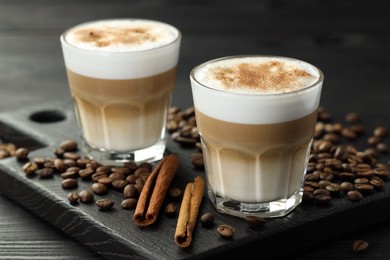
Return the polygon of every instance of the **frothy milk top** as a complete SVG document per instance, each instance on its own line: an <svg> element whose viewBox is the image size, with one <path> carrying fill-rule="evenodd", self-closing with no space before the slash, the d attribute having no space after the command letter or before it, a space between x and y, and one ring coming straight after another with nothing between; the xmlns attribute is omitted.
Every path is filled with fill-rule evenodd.
<svg viewBox="0 0 390 260"><path fill-rule="evenodd" d="M260 56L233 56L210 61L200 65L191 72L191 83L195 108L205 114L221 120L238 123L253 124L265 124L278 123L298 119L315 111L318 107L320 99L323 77L321 72L315 67L303 61L284 57Z"/></svg>
<svg viewBox="0 0 390 260"><path fill-rule="evenodd" d="M171 29L171 27L165 24L157 22L144 20L105 20L92 23L88 23L77 26L68 32L65 37L65 40L72 45L89 50L102 50L110 52L132 51L145 50L162 46L170 43L177 38L177 31Z"/></svg>
<svg viewBox="0 0 390 260"><path fill-rule="evenodd" d="M76 73L86 76L107 79L129 79L146 77L167 71L177 65L178 60L181 36L180 32L174 27L168 24L157 21L142 19L107 19L84 23L69 29L60 37L66 68Z"/></svg>
<svg viewBox="0 0 390 260"><path fill-rule="evenodd" d="M299 61L279 58L257 57L249 57L245 58L241 58L222 60L214 63L210 63L200 68L195 75L198 81L207 86L217 89L231 92L242 93L264 94L271 93L281 93L295 91L311 85L317 81L319 77L318 73L305 63Z"/></svg>

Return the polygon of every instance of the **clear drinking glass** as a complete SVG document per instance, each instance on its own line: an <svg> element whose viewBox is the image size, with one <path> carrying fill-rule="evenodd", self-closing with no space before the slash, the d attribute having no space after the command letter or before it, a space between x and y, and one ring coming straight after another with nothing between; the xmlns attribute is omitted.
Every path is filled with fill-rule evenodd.
<svg viewBox="0 0 390 260"><path fill-rule="evenodd" d="M218 211L241 217L252 215L268 218L284 216L301 203L303 183L315 127L323 80L323 74L318 68L306 62L286 57L251 55L253 56L231 56L209 61L199 65L191 71L190 76L197 126L200 134L208 184L208 195Z"/></svg>
<svg viewBox="0 0 390 260"><path fill-rule="evenodd" d="M60 37L70 90L74 103L74 107L86 154L97 161L107 164L117 164L132 160L136 162L151 162L162 158L166 147L166 118L172 94L176 81L176 70L178 61L181 38L181 34L177 28L162 22L142 19L107 19L87 22L66 30Z"/></svg>

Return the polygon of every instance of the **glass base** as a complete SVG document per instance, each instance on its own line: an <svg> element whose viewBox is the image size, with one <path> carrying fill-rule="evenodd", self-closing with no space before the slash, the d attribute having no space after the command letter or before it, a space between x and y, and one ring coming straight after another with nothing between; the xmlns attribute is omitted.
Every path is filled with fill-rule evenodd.
<svg viewBox="0 0 390 260"><path fill-rule="evenodd" d="M243 218L247 216L256 216L262 218L282 217L287 215L289 213L301 203L303 193L302 188L295 193L289 198L285 199L281 199L276 201L257 203L248 203L236 201L229 198L224 197L214 193L209 187L208 190L208 195L211 201L219 212Z"/></svg>
<svg viewBox="0 0 390 260"><path fill-rule="evenodd" d="M105 165L123 165L123 163L132 161L137 163L148 162L152 162L157 161L163 158L166 147L166 142L162 139L155 144L149 147L140 150L130 151L120 151L120 152L101 149L93 147L88 144L84 141L84 150L87 157Z"/></svg>

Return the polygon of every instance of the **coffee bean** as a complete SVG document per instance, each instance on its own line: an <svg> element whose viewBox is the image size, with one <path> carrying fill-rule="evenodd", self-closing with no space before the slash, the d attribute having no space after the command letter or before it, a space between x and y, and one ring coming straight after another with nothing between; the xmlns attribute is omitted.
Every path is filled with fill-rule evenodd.
<svg viewBox="0 0 390 260"><path fill-rule="evenodd" d="M68 193L67 197L69 202L72 204L74 204L78 202L79 198L79 197L78 193L73 191L73 192Z"/></svg>
<svg viewBox="0 0 390 260"><path fill-rule="evenodd" d="M136 207L137 203L137 199L135 198L128 198L123 200L122 199L121 206L123 209L132 209Z"/></svg>
<svg viewBox="0 0 390 260"><path fill-rule="evenodd" d="M260 217L254 216L247 216L246 215L245 220L250 226L261 226L265 224L266 223L266 219Z"/></svg>
<svg viewBox="0 0 390 260"><path fill-rule="evenodd" d="M170 189L169 189L168 193L171 198L175 200L179 200L181 198L182 194L182 190L180 188L174 187Z"/></svg>
<svg viewBox="0 0 390 260"><path fill-rule="evenodd" d="M100 194L98 195L105 194L108 192L107 186L101 183L96 182L91 185L91 191L95 194Z"/></svg>
<svg viewBox="0 0 390 260"><path fill-rule="evenodd" d="M35 172L38 168L38 164L34 162L28 162L24 164L22 168L26 175L31 176L33 174L35 174Z"/></svg>
<svg viewBox="0 0 390 260"><path fill-rule="evenodd" d="M120 179L116 179L112 181L111 185L114 189L119 191L123 191L124 187L127 185L127 181L125 180Z"/></svg>
<svg viewBox="0 0 390 260"><path fill-rule="evenodd" d="M352 247L353 251L357 253L362 253L360 252L366 251L369 245L369 243L367 241L363 240L356 240L355 242L354 240Z"/></svg>
<svg viewBox="0 0 390 260"><path fill-rule="evenodd" d="M92 191L84 189L79 192L79 198L80 202L86 203L90 203L93 202L94 198L94 195Z"/></svg>
<svg viewBox="0 0 390 260"><path fill-rule="evenodd" d="M373 132L373 135L378 137L380 138L387 137L389 133L389 132L388 128L383 126L379 126L375 128Z"/></svg>
<svg viewBox="0 0 390 260"><path fill-rule="evenodd" d="M363 197L362 193L360 193L360 192L356 190L351 190L353 191L349 191L347 194L347 198L348 196L349 200L354 201L360 201Z"/></svg>
<svg viewBox="0 0 390 260"><path fill-rule="evenodd" d="M206 213L205 213L201 216L200 221L201 225L204 227L211 227L214 223L215 217L212 213L208 212Z"/></svg>
<svg viewBox="0 0 390 260"><path fill-rule="evenodd" d="M62 149L66 152L72 152L77 151L78 147L78 145L76 141L72 140L65 140L60 143L60 148Z"/></svg>
<svg viewBox="0 0 390 260"><path fill-rule="evenodd" d="M137 198L140 193L139 192L135 186L134 184L129 184L125 186L123 192L123 197L126 198Z"/></svg>
<svg viewBox="0 0 390 260"><path fill-rule="evenodd" d="M27 148L18 148L15 152L15 156L17 160L24 160L28 159L29 151Z"/></svg>
<svg viewBox="0 0 390 260"><path fill-rule="evenodd" d="M218 226L217 231L217 232L222 238L227 239L232 239L235 234L235 229L231 226L227 224L222 224Z"/></svg>
<svg viewBox="0 0 390 260"><path fill-rule="evenodd" d="M53 168L44 167L44 168L36 170L35 174L36 173L41 178L49 178L53 176L53 172L54 172Z"/></svg>
<svg viewBox="0 0 390 260"><path fill-rule="evenodd" d="M95 202L95 204L102 210L107 210L111 209L114 205L114 201L111 199L100 199Z"/></svg>
<svg viewBox="0 0 390 260"><path fill-rule="evenodd" d="M199 153L193 153L192 156L192 164L195 168L196 169L204 169L204 161L203 154Z"/></svg>
<svg viewBox="0 0 390 260"><path fill-rule="evenodd" d="M171 217L177 216L176 215L176 206L172 203L168 203L165 207L164 211L166 216Z"/></svg>
<svg viewBox="0 0 390 260"><path fill-rule="evenodd" d="M347 114L346 114L345 118L346 122L351 123L356 123L360 121L360 115L357 113L351 112Z"/></svg>
<svg viewBox="0 0 390 260"><path fill-rule="evenodd" d="M78 187L78 183L77 179L71 178L66 178L68 179L63 179L61 183L61 185L63 189L72 189Z"/></svg>

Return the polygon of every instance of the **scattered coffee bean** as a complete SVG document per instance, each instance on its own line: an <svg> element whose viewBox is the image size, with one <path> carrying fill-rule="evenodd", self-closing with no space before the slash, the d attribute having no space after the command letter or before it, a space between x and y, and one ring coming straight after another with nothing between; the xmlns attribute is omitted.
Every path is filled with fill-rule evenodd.
<svg viewBox="0 0 390 260"><path fill-rule="evenodd" d="M73 192L68 193L67 198L70 203L73 204L77 203L79 199L79 196L77 192L73 191Z"/></svg>
<svg viewBox="0 0 390 260"><path fill-rule="evenodd" d="M366 251L369 245L370 244L366 241L364 240L357 240L353 242L352 248L354 252L359 253Z"/></svg>
<svg viewBox="0 0 390 260"><path fill-rule="evenodd" d="M193 153L192 156L192 165L193 165L195 169L204 169L204 162L203 155L200 153Z"/></svg>
<svg viewBox="0 0 390 260"><path fill-rule="evenodd" d="M25 160L27 159L29 154L29 150L26 148L18 148L15 152L15 156L17 159L18 160Z"/></svg>
<svg viewBox="0 0 390 260"><path fill-rule="evenodd" d="M121 207L124 209L132 209L136 207L137 203L137 199L133 198L129 198L122 200L121 205Z"/></svg>
<svg viewBox="0 0 390 260"><path fill-rule="evenodd" d="M102 194L106 194L108 191L107 186L103 184L98 182L96 182L91 185L91 191L95 194L101 195Z"/></svg>
<svg viewBox="0 0 390 260"><path fill-rule="evenodd" d="M71 178L66 178L68 179L63 179L61 183L61 185L63 189L72 189L78 187L78 183L77 179Z"/></svg>
<svg viewBox="0 0 390 260"><path fill-rule="evenodd" d="M363 199L363 197L362 193L356 190L351 190L353 191L349 191L347 194L347 198L348 196L349 200L354 201L361 201L359 200Z"/></svg>
<svg viewBox="0 0 390 260"><path fill-rule="evenodd" d="M78 145L76 141L72 140L65 140L60 143L60 148L62 149L66 152L72 152L77 151L78 147Z"/></svg>
<svg viewBox="0 0 390 260"><path fill-rule="evenodd" d="M103 210L107 210L111 209L114 205L114 201L111 199L100 199L95 202L98 207Z"/></svg>
<svg viewBox="0 0 390 260"><path fill-rule="evenodd" d="M175 217L176 215L176 207L173 203L169 203L165 206L165 210L164 211L166 216L171 217Z"/></svg>
<svg viewBox="0 0 390 260"><path fill-rule="evenodd" d="M218 226L217 231L217 232L222 238L227 239L232 239L235 234L235 229L231 226L227 224L222 224Z"/></svg>
<svg viewBox="0 0 390 260"><path fill-rule="evenodd" d="M211 212L207 212L203 214L200 219L200 222L203 227L211 227L214 223L215 218L214 214L210 213Z"/></svg>
<svg viewBox="0 0 390 260"><path fill-rule="evenodd" d="M38 168L38 167L37 163L33 162L28 162L24 164L22 168L26 175L31 176L33 174L35 174L35 172Z"/></svg>
<svg viewBox="0 0 390 260"><path fill-rule="evenodd" d="M84 189L79 192L79 198L80 202L86 203L90 203L93 202L94 198L94 195L92 191Z"/></svg>
<svg viewBox="0 0 390 260"><path fill-rule="evenodd" d="M182 190L180 188L174 187L170 189L169 189L168 193L171 199L172 198L174 200L179 200L181 198L182 194Z"/></svg>

